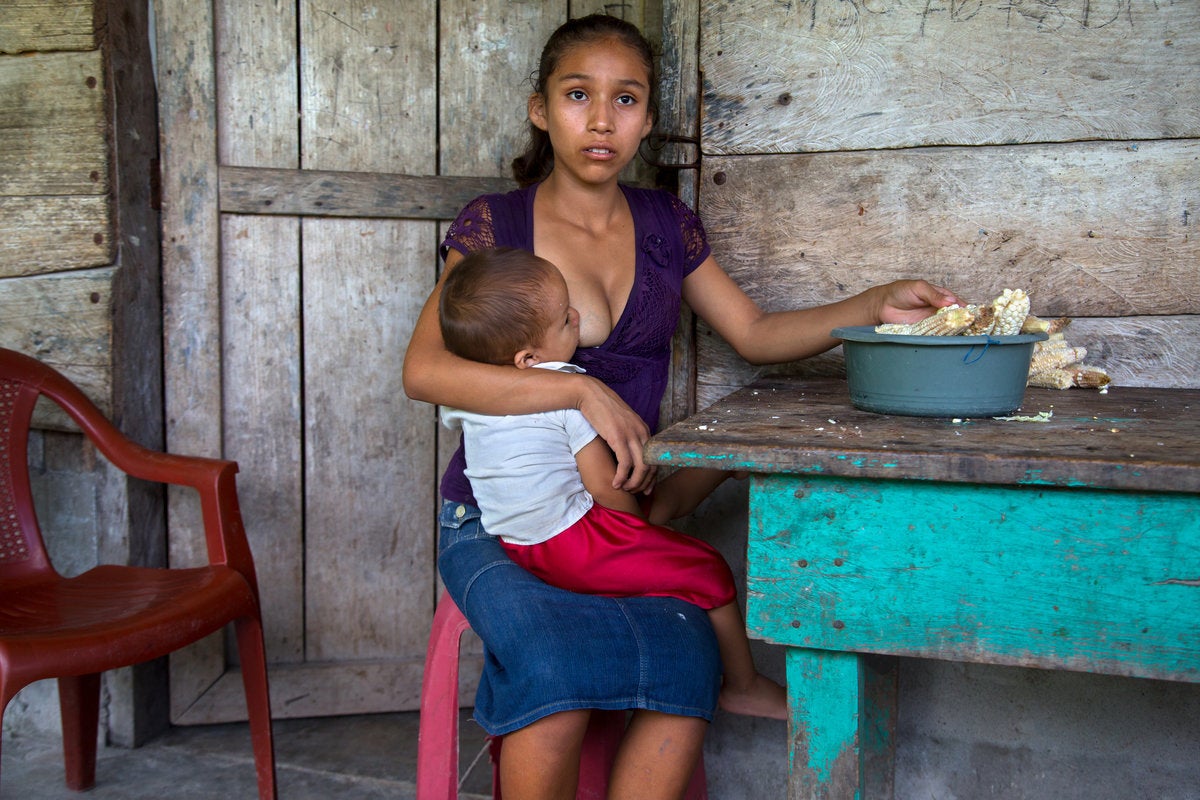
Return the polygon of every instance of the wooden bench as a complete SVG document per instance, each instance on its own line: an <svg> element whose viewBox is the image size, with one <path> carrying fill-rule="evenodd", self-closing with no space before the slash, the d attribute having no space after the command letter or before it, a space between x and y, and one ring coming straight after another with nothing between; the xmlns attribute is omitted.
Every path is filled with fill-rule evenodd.
<svg viewBox="0 0 1200 800"><path fill-rule="evenodd" d="M757 381L654 437L646 449L651 463L750 470L751 475L747 569L747 626L753 637L788 646L790 798L891 797L897 692L896 655L1200 682L1200 389L1114 388L1107 391L1029 389L1019 419L940 419L875 415L852 408L844 379L777 379Z"/></svg>

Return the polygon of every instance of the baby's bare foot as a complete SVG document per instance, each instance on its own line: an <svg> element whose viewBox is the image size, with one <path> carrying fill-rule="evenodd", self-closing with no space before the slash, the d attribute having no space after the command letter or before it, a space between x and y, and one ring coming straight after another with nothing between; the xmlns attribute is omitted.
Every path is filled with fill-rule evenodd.
<svg viewBox="0 0 1200 800"><path fill-rule="evenodd" d="M719 696L719 706L724 710L732 713L776 719L788 719L788 712L786 691L784 687L758 673L753 684L743 687L738 687L727 685L723 686Z"/></svg>

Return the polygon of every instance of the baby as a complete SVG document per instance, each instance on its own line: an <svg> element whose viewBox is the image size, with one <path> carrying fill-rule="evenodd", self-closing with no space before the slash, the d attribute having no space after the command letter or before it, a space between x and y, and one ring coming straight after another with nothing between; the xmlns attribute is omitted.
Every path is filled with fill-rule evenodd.
<svg viewBox="0 0 1200 800"><path fill-rule="evenodd" d="M729 474L713 470L680 470L656 486L645 511L633 495L611 486L616 467L611 451L577 409L512 416L488 416L442 407L442 423L463 431L466 468L486 532L497 537L512 560L548 583L575 592L612 596L671 596L708 610L725 668L719 706L735 713L786 719L786 692L780 685L756 672L736 597L732 572L720 554L706 543L664 526L667 521L688 514ZM439 301L439 322L446 347L459 357L487 363L572 372L583 371L569 363L579 344L579 314L570 306L566 281L553 264L524 250L496 249L471 252L446 276Z"/></svg>

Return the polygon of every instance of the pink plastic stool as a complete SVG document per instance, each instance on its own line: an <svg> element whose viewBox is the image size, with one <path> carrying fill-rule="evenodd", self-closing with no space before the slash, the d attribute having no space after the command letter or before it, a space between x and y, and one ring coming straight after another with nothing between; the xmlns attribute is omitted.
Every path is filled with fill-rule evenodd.
<svg viewBox="0 0 1200 800"><path fill-rule="evenodd" d="M425 663L421 700L417 769L417 800L458 800L458 688L460 639L470 625L450 598L444 594L435 612ZM608 775L624 730L625 711L593 711L583 747L577 800L603 800L606 794ZM708 800L704 767L702 758L689 785L685 800ZM502 737L492 737L489 748L493 767L493 798L500 800L499 759L502 746Z"/></svg>

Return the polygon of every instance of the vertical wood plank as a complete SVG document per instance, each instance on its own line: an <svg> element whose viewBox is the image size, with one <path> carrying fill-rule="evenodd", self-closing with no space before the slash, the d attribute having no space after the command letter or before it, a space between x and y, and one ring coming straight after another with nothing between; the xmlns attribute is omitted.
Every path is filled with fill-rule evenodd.
<svg viewBox="0 0 1200 800"><path fill-rule="evenodd" d="M697 144L668 146L656 156L669 163L686 163L690 160L699 161L699 103L700 85L699 62L699 3L688 0L664 0L662 14L662 39L660 119L656 127L659 133L697 139ZM670 378L660 410L661 425L665 427L696 411L695 395L696 379L695 316L685 304L681 311L679 326L674 337ZM698 206L699 165L694 169L679 170L677 176L679 197L695 210Z"/></svg>
<svg viewBox="0 0 1200 800"><path fill-rule="evenodd" d="M217 193L213 12L211 3L195 0L155 0L160 141L163 199L164 406L166 410L166 446L170 451L215 456L222 455L221 424L219 227ZM190 701L221 675L224 669L223 647L211 637L190 649L186 657L173 656L171 675L172 719L178 716ZM183 490L172 490L168 497L170 563L174 566L194 564L204 559L203 530L197 501Z"/></svg>
<svg viewBox="0 0 1200 800"><path fill-rule="evenodd" d="M532 90L531 77L537 67L542 46L553 30L568 18L565 0L545 3L481 3L470 0L447 0L440 4L439 92L445 100L439 109L441 162L438 174L511 177L511 160L525 149L527 138L527 99Z"/></svg>
<svg viewBox="0 0 1200 800"><path fill-rule="evenodd" d="M432 579L413 580L414 575L432 576L433 554L428 518L433 499L434 430L429 407L405 399L400 376L404 348L428 289L436 223L423 222L305 219L302 228L304 254L303 277L306 504L306 657L313 660L417 657L424 653L433 604ZM301 90L303 167L420 174L436 161L435 5L304 0L301 4Z"/></svg>
<svg viewBox="0 0 1200 800"><path fill-rule="evenodd" d="M255 556L263 607L266 648L273 663L297 662L303 659L304 626L303 499L301 402L300 259L300 224L297 218L225 215L222 220L221 254L224 346L224 440L227 456L240 462L239 491L248 538ZM222 165L294 168L299 166L296 11L294 3L268 5L221 0L217 3L219 153Z"/></svg>

